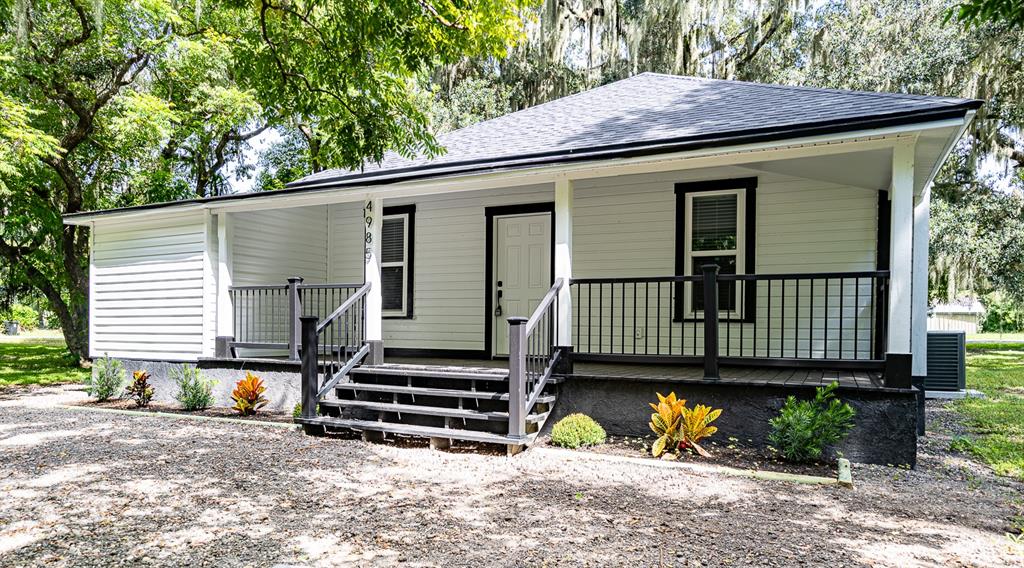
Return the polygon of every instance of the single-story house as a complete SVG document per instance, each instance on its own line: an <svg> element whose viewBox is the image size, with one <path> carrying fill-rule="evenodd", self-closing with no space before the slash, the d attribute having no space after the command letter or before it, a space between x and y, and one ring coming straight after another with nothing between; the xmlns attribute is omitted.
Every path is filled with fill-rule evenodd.
<svg viewBox="0 0 1024 568"><path fill-rule="evenodd" d="M574 410L591 414L612 434L645 434L654 392L676 391L680 397L721 407L720 434L765 444L769 420L789 394L804 396L833 381L858 411L857 426L840 449L853 460L914 464L919 417L917 386L926 374L929 188L938 170L980 106L980 101L747 83L646 73L442 135L445 154L433 158L390 155L360 171L319 171L276 192L239 194L69 215L65 223L91 226L90 354L109 355L155 374L159 396L170 398L172 387L162 382L172 364L193 362L222 382L217 394L224 399L243 369L263 374L274 406L285 409L303 401L301 421L309 431L356 430L370 438L397 435L505 444L513 451L531 443L546 424Z"/></svg>

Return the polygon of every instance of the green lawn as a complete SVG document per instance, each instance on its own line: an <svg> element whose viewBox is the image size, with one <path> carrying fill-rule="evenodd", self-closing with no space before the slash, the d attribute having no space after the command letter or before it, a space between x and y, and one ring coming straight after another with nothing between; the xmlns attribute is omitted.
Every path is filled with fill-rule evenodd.
<svg viewBox="0 0 1024 568"><path fill-rule="evenodd" d="M967 334L966 338L968 342L977 343L1004 344L1020 344L1024 345L1024 333L1016 332L1009 332L1005 333L995 332L986 332L984 333Z"/></svg>
<svg viewBox="0 0 1024 568"><path fill-rule="evenodd" d="M78 366L76 359L67 353L63 339L58 332L48 332L28 333L23 336L8 336L0 335L0 387L27 385L44 385L66 383L81 383L88 377L89 371Z"/></svg>
<svg viewBox="0 0 1024 568"><path fill-rule="evenodd" d="M1024 347L1000 347L988 345L970 345L968 351L967 388L983 391L987 398L968 398L955 403L957 410L967 417L969 424L978 436L974 441L968 443L961 441L960 445L984 460L998 473L1024 480Z"/></svg>

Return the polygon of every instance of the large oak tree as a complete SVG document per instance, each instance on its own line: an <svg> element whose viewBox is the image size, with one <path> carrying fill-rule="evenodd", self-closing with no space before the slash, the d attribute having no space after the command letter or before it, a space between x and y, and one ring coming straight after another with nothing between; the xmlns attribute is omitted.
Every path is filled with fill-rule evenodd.
<svg viewBox="0 0 1024 568"><path fill-rule="evenodd" d="M59 321L71 352L84 358L88 353L88 228L61 225L61 215L97 208L215 194L227 188L228 164L245 173L245 142L269 127L292 125L305 135L315 167L358 167L392 149L406 154L438 151L426 115L417 105L416 77L430 69L471 56L499 56L520 36L525 3L517 0L227 0L189 4L168 0L6 0L0 3L0 154L0 263L7 287L29 286L44 295Z"/></svg>

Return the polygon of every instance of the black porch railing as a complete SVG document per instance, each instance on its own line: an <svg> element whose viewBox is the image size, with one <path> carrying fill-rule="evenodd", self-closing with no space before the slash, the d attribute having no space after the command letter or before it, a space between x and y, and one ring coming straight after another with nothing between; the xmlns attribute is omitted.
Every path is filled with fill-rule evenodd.
<svg viewBox="0 0 1024 568"><path fill-rule="evenodd" d="M881 368L885 358L888 271L747 275L719 274L715 266L708 266L703 275L629 278L593 278L572 280L574 359L579 360L601 360L728 364L827 366L838 368Z"/></svg>
<svg viewBox="0 0 1024 568"><path fill-rule="evenodd" d="M565 279L557 278L529 318L519 317L508 317L509 331L509 411L508 434L511 439L526 442L526 419L533 409L559 364L562 354L557 344L558 326L559 295L565 285Z"/></svg>
<svg viewBox="0 0 1024 568"><path fill-rule="evenodd" d="M229 286L229 295L232 305L234 334L230 346L232 350L243 349L287 351L289 359L297 360L299 355L300 333L299 317L312 315L322 321L359 290L363 284L304 284L302 278L289 278L285 285Z"/></svg>
<svg viewBox="0 0 1024 568"><path fill-rule="evenodd" d="M370 348L366 341L366 296L372 285L368 282L354 290L351 295L322 320L316 316L303 315L300 320L302 417L307 419L314 418L317 413L317 405L334 387L344 377L369 354Z"/></svg>

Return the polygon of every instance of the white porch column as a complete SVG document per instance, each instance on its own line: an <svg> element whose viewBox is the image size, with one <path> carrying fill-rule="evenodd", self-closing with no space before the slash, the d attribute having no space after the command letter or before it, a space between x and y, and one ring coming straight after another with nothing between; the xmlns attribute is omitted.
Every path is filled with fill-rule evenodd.
<svg viewBox="0 0 1024 568"><path fill-rule="evenodd" d="M888 343L887 350L887 384L909 387L910 373L911 334L913 262L914 202L913 190L914 172L914 141L901 141L893 148L892 177L890 193L891 205L891 234Z"/></svg>
<svg viewBox="0 0 1024 568"><path fill-rule="evenodd" d="M377 198L365 201L363 213L365 227L364 276L364 282L370 283L370 288L367 294L365 303L366 309L366 341L382 341L382 307L381 240L383 209L382 199Z"/></svg>
<svg viewBox="0 0 1024 568"><path fill-rule="evenodd" d="M217 301L216 336L234 336L234 325L233 310L229 290L232 285L233 279L232 245L233 241L233 220L230 213L217 213L217 222L218 263L217 270Z"/></svg>
<svg viewBox="0 0 1024 568"><path fill-rule="evenodd" d="M572 299L569 285L572 275L572 231L573 194L574 189L572 180L561 178L555 181L554 239L555 243L554 272L554 279L563 278L565 283L560 292L558 299L558 311L557 315L558 327L557 345L567 347L572 345Z"/></svg>
<svg viewBox="0 0 1024 568"><path fill-rule="evenodd" d="M913 258L912 325L911 337L912 357L912 377L923 377L927 375L927 331L928 285L929 240L930 186L925 188L915 199L914 211Z"/></svg>

